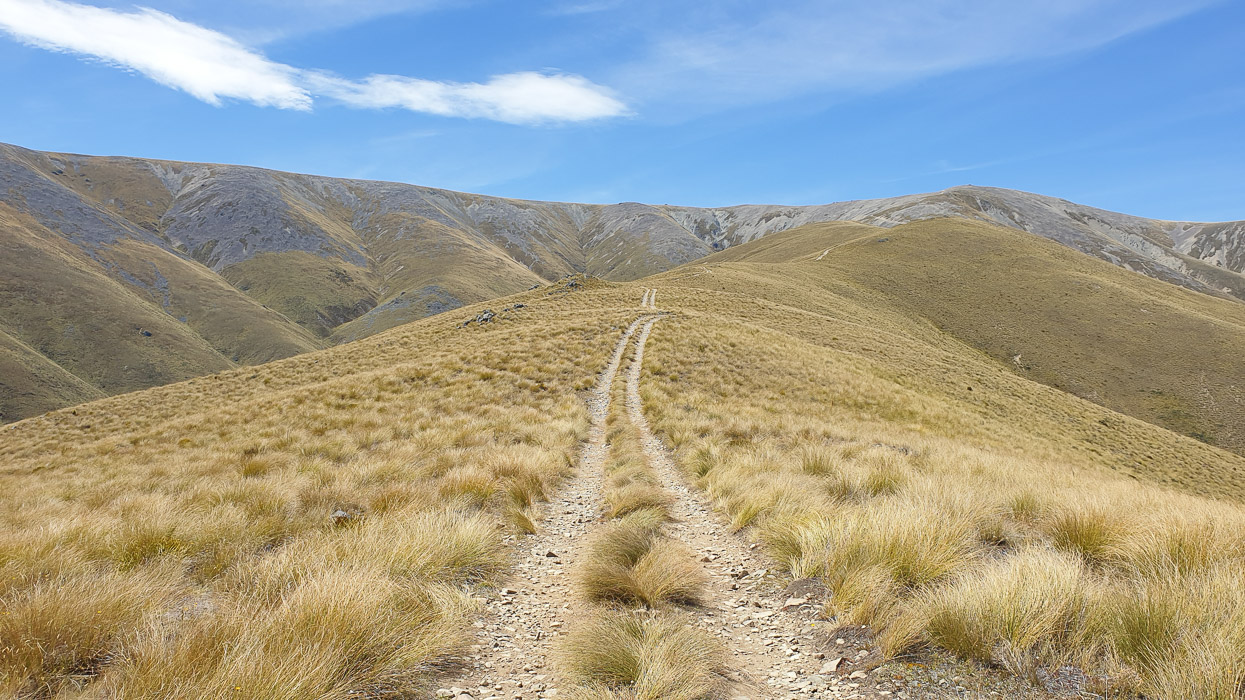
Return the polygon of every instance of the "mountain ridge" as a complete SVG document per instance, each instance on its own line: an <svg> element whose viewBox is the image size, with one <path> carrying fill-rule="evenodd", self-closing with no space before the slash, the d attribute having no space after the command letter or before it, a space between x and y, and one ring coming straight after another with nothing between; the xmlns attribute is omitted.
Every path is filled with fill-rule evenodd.
<svg viewBox="0 0 1245 700"><path fill-rule="evenodd" d="M562 203L494 197L408 184L297 174L249 166L43 152L0 143L0 242L10 252L0 264L0 330L94 388L115 393L266 361L364 337L435 313L517 292L579 272L618 282L639 279L769 235L817 222L852 221L886 229L914 221L942 218L980 220L1039 235L1121 267L1210 295L1245 299L1245 222L1196 223L1153 220L1110 212L1038 194L966 185L932 193L808 206L748 205L708 208L667 205ZM60 405L50 397L31 397L6 384L0 390L0 413L10 421ZM63 330L86 319L100 323L88 337L65 338ZM95 358L95 371L80 366L83 358Z"/></svg>

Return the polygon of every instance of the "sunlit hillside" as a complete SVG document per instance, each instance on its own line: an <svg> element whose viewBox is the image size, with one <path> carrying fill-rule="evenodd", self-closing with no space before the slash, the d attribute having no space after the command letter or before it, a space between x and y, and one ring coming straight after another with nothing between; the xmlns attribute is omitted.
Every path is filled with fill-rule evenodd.
<svg viewBox="0 0 1245 700"><path fill-rule="evenodd" d="M986 353L1013 372L1115 410L1238 453L1245 452L1245 368L1231 348L1245 347L1245 304L1193 292L1125 271L1033 236L998 226L950 219L910 223L888 230L846 223L817 224L774 235L750 245L723 251L704 262L776 263L790 280L784 287L760 284L748 292L779 303L815 311L827 308L824 297L806 292L810 289L846 296L874 308L882 305L905 318L905 335L916 334L929 325ZM923 365L921 358L908 357L895 364L910 372ZM962 390L959 397L976 402L993 401L992 395L975 396ZM709 277L695 283L712 288Z"/></svg>
<svg viewBox="0 0 1245 700"><path fill-rule="evenodd" d="M997 188L962 186L931 193L807 206L752 205L704 208L626 202L606 205L506 199L399 183L322 177L239 166L43 152L0 143L0 334L7 335L0 378L0 424L26 418L101 394L112 395L272 360L359 339L438 313L530 289L574 273L615 281L635 280L763 238L820 222L855 221L887 229L937 219L996 225L1036 247L1038 237L1060 244L1068 269L1036 280L1014 265L1020 252L998 255L1002 235L941 238L929 269L894 245L867 259L867 267L890 264L897 275L952 276L970 264L991 275L992 290L1039 281L1048 296L1093 257L1135 274L1107 276L1126 289L1144 283L1124 277L1149 277L1220 300L1245 299L1245 224L1160 221L1106 211L1047 196ZM1204 414L1239 410L1240 396L1223 396L1217 367L1185 366L1192 390L1142 386L1150 395L1116 395L1104 385L1113 363L1076 361L1075 371L1010 334L991 353L1013 352L1034 367L1032 377L1138 414L1179 431L1231 446L1241 432ZM980 335L989 328L957 328L955 318L926 314L949 329ZM1032 299L1039 313L1057 313L1057 297ZM889 294L925 293L890 283ZM971 307L975 288L957 291ZM1119 325L1114 340L1132 331ZM1191 374L1204 368L1207 381Z"/></svg>

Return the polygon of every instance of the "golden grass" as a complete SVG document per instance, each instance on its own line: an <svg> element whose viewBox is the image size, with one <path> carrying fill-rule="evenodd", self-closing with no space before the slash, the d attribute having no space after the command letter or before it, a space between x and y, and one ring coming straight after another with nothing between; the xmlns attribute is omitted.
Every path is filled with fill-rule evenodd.
<svg viewBox="0 0 1245 700"><path fill-rule="evenodd" d="M588 544L588 553L574 570L575 584L581 596L593 602L654 607L671 604L695 604L701 599L706 577L687 547L671 539L664 531L673 499L662 487L645 454L638 429L627 416L624 378L634 358L628 353L610 389L612 396L607 422L608 455L604 468L606 479L604 494L606 517L612 520L597 530Z"/></svg>
<svg viewBox="0 0 1245 700"><path fill-rule="evenodd" d="M1245 680L1239 602L1245 590L1245 508L1187 493L1238 497L1233 475L1243 473L1244 460L1016 377L985 357L852 286L818 281L798 265L714 264L701 276L663 280L663 306L676 312L650 336L642 389L649 422L674 445L681 464L741 528L747 528L794 577L821 576L832 593L825 612L840 623L870 625L888 657L935 646L1035 679L1036 671L1073 663L1090 675L1092 687L1161 698L1235 697Z"/></svg>
<svg viewBox="0 0 1245 700"><path fill-rule="evenodd" d="M83 567L74 571L34 577L32 581L11 582L0 601L0 689L10 696L48 696L90 679L112 660L126 631L136 626L148 615L163 608L184 591L175 572L167 565L123 574ZM10 581L21 574L7 565L4 570Z"/></svg>
<svg viewBox="0 0 1245 700"><path fill-rule="evenodd" d="M572 685L567 697L585 700L629 699L636 700L698 700L714 697L722 682L721 672L725 661L723 650L715 641L678 614L653 615L624 612L599 612L590 619L576 625L556 649L558 666Z"/></svg>
<svg viewBox="0 0 1245 700"><path fill-rule="evenodd" d="M353 345L91 404L16 424L0 433L0 605L17 626L4 626L3 680L11 695L98 689L120 695L179 693L207 697L333 697L415 693L462 649L472 614L458 587L496 580L506 555L506 536L536 528L531 507L557 486L588 430L578 391L588 388L634 309L636 293L591 286L586 292L530 295L532 316L457 330L458 316L424 321ZM1027 675L1068 662L1082 667L1096 687L1160 698L1234 698L1245 681L1245 480L1245 459L1025 379L866 287L827 277L810 264L707 264L697 277L659 277L663 307L675 311L648 340L641 392L649 421L675 449L678 461L733 519L797 576L821 575L832 592L826 611L840 621L871 625L888 656L937 646ZM589 697L700 697L712 691L711 643L685 623L670 603L695 599L691 558L661 534L670 512L623 416L616 386L605 497L614 515L574 575L588 597L604 601L572 627L559 668ZM104 606L100 626L46 612L63 589L106 603L108 591L151 591L146 606ZM35 630L67 651L64 656L28 652ZM657 606L639 618L616 612L618 604ZM313 616L338 621L334 630L309 625Z"/></svg>
<svg viewBox="0 0 1245 700"><path fill-rule="evenodd" d="M622 295L590 287L570 295L530 294L531 320L500 320L482 328L458 329L456 317L429 320L345 347L88 404L10 426L0 433L0 693L20 697L79 692L127 697L331 698L408 695L427 691L434 675L460 657L470 642L475 608L463 588L497 582L508 560L507 536L534 527L534 509L567 473L588 423L578 390L590 385L632 312Z"/></svg>
<svg viewBox="0 0 1245 700"><path fill-rule="evenodd" d="M1118 411L1245 455L1245 369L1227 349L1245 344L1245 308L1239 302L1198 293L1125 270L1037 236L983 222L945 219L916 222L885 230L844 223L816 224L768 236L761 243L735 247L700 262L717 274L721 270L711 261L729 259L781 264L796 290L774 301L809 300L808 283L831 288L866 304L881 301L907 318L918 319L983 352L1016 373ZM827 248L834 249L820 261L812 260ZM996 398L992 391L978 400Z"/></svg>
<svg viewBox="0 0 1245 700"><path fill-rule="evenodd" d="M589 543L587 553L575 570L575 582L580 594L588 600L654 607L664 604L694 604L700 600L705 582L704 574L687 547L663 535L648 522L636 522L624 520L603 525Z"/></svg>
<svg viewBox="0 0 1245 700"><path fill-rule="evenodd" d="M689 549L666 534L673 498L664 490L644 450L640 432L630 420L626 406L625 378L635 355L626 355L610 391L612 397L607 422L604 500L607 523L598 528L573 572L575 588L582 597L596 605L570 627L570 635L556 648L555 666L570 687L568 696L585 700L683 698L712 698L720 685L720 669L725 656L720 645L673 606L696 604L702 599L707 578ZM643 608L626 613L618 609L622 606Z"/></svg>

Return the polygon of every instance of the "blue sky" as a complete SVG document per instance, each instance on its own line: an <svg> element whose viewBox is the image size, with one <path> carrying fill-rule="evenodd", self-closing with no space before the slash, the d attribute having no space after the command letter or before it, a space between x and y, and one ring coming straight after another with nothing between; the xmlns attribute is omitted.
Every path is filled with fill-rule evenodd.
<svg viewBox="0 0 1245 700"><path fill-rule="evenodd" d="M440 1L436 0L155 0L143 5L55 0L0 0L0 141L46 150L234 163L336 176L394 180L501 196L587 202L636 201L706 206L752 203L811 204L936 190L965 183L1016 188L1149 217L1190 220L1245 220L1245 3L1229 0L874 0L868 3L825 0L682 2L675 0Z"/></svg>

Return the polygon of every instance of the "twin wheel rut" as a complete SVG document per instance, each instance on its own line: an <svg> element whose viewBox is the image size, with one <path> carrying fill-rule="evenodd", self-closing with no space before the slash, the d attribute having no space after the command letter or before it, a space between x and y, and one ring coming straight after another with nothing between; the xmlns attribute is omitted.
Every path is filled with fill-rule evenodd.
<svg viewBox="0 0 1245 700"><path fill-rule="evenodd" d="M831 668L838 655L832 641L828 653L818 653L814 645L820 635L811 588L798 582L786 587L766 560L731 529L700 492L686 485L663 442L653 434L643 413L639 387L645 342L662 315L649 313L627 326L587 400L592 425L575 474L545 507L538 533L521 539L507 585L484 593L486 612L477 624L479 638L464 674L437 692L438 696L469 700L524 700L565 696L568 689L561 688L551 655L558 637L589 614L592 606L573 591L570 575L596 527L604 525L602 491L608 450L605 429L615 379L628 348L633 348L633 359L626 377L626 413L641 434L644 450L663 487L674 497L669 535L687 546L704 569L708 582L701 604L687 609L689 621L719 639L727 654L723 699L860 697L865 690L850 679L836 677ZM641 308L655 310L655 290L646 290Z"/></svg>

